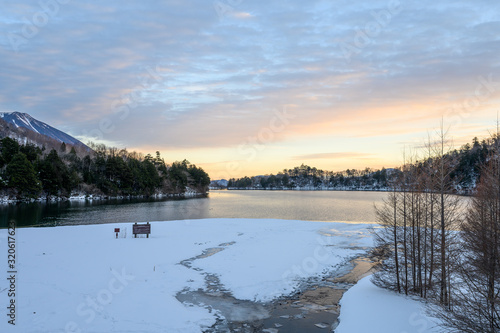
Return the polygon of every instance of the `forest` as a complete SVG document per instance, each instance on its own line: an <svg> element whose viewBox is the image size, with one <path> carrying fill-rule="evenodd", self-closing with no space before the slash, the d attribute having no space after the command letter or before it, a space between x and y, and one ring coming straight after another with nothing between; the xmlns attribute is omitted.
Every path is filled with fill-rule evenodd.
<svg viewBox="0 0 500 333"><path fill-rule="evenodd" d="M389 190L393 182L401 176L402 168L383 168L379 170L368 168L359 170L351 169L336 172L326 171L303 164L292 169L286 169L276 174L250 177L246 176L238 179L230 179L228 183L228 189L254 189L277 190L304 189L327 190ZM445 153L450 161L450 179L453 191L460 194L469 194L473 192L480 177L480 169L493 148L493 141L488 139L479 140L476 136L471 142L464 145L459 149L450 150ZM432 162L433 157L425 155L420 156L408 154L412 168L423 168Z"/></svg>
<svg viewBox="0 0 500 333"><path fill-rule="evenodd" d="M208 174L201 168L185 160L167 165L158 151L155 156L142 154L99 144L91 144L92 151L83 153L76 151L74 147L68 148L64 142L56 149L49 150L31 143L21 144L8 136L0 140L0 194L5 197L14 198L18 200L40 198L67 197L74 195L113 196L151 196L157 194L184 194L188 187L192 192L206 194L210 180Z"/></svg>
<svg viewBox="0 0 500 333"><path fill-rule="evenodd" d="M406 156L398 174L390 179L388 185L391 191L383 204L377 208L378 221L382 227L375 230L376 252L385 259L379 267L373 278L374 284L403 294L417 296L427 301L431 315L440 319L447 332L500 332L500 251L500 138L498 132L480 145L475 139L472 146L466 145L458 152L449 149L445 133L441 132L437 139L427 144L421 151L422 162L415 162L413 156ZM475 186L472 196L467 197L455 195L457 186Z"/></svg>

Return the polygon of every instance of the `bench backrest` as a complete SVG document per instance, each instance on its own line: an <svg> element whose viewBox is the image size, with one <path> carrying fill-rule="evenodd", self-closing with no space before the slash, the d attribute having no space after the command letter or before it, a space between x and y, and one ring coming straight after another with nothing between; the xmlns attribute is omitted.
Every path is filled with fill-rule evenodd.
<svg viewBox="0 0 500 333"><path fill-rule="evenodd" d="M150 234L151 232L151 224L147 223L149 224L134 224L133 227L133 234Z"/></svg>

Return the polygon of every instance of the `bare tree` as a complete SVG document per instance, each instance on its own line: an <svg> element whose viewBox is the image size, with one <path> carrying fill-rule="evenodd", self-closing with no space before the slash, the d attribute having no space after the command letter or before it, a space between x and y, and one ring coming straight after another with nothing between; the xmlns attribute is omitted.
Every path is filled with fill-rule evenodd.
<svg viewBox="0 0 500 333"><path fill-rule="evenodd" d="M374 276L374 283L405 293L433 299L446 306L450 307L451 280L454 270L456 242L453 229L457 227L461 211L461 199L455 193L454 183L450 177L454 163L446 137L446 134L442 127L435 144L429 139L423 159L419 159L416 154L403 155L404 162L400 176L393 185L393 191L381 207L377 208L378 220L382 227L376 234L377 244L392 253L382 267L381 271Z"/></svg>
<svg viewBox="0 0 500 333"><path fill-rule="evenodd" d="M482 168L481 180L464 221L461 225L462 247L459 275L457 279L457 286L454 296L456 300L454 308L450 311L441 311L439 315L443 319L444 325L458 332L468 332L487 333L500 332L500 306L499 301L500 291L500 159L498 146L499 138L497 133L492 139L495 147L490 154L488 164Z"/></svg>
<svg viewBox="0 0 500 333"><path fill-rule="evenodd" d="M375 232L375 242L379 251L394 254L387 257L380 266L378 270L373 276L373 280L376 285L386 288L395 290L401 294L400 261L400 254L399 247L401 246L400 235L399 236L401 227L399 222L398 215L399 196L398 192L400 183L396 181L391 185L393 190L388 196L381 207L376 207L376 212L378 220L382 228Z"/></svg>
<svg viewBox="0 0 500 333"><path fill-rule="evenodd" d="M438 135L438 140L434 147L434 157L436 160L435 178L433 192L438 194L437 206L439 229L439 234L440 292L439 303L445 306L450 306L450 295L452 266L451 253L455 244L452 230L459 227L462 200L455 193L455 188L451 176L454 163L452 155L450 154L452 145L450 144L442 123Z"/></svg>

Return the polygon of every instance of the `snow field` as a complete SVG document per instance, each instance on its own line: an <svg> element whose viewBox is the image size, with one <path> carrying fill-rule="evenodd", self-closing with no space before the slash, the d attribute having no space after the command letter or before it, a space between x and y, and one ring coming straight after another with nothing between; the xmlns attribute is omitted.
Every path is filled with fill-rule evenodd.
<svg viewBox="0 0 500 333"><path fill-rule="evenodd" d="M295 221L265 220L211 219L207 220L152 222L152 235L148 238L132 238L132 223L57 227L53 228L25 228L16 230L17 264L17 313L16 326L8 325L6 320L0 320L0 332L199 332L215 322L215 315L206 308L182 304L174 297L181 291L205 288L205 273L218 275L222 285L238 299L264 301L292 292L304 278L318 275L331 270L363 250L348 250L354 242L363 247L372 246L367 225ZM182 261L198 256L211 247L224 249L209 257L193 260L191 268L180 265ZM127 238L115 239L114 228L127 229ZM6 250L7 230L0 230L0 247ZM1 272L7 272L7 260L0 262ZM1 289L0 300L7 302L6 289ZM340 233L336 237L326 236L325 232ZM359 232L355 239L350 233L353 229ZM6 307L2 307L2 313L6 313ZM345 230L346 237L341 236Z"/></svg>
<svg viewBox="0 0 500 333"><path fill-rule="evenodd" d="M382 333L426 333L441 332L437 327L438 320L428 316L425 311L425 306L423 303L387 290L376 287L370 280L372 277L368 276L359 281L358 283L346 292L340 302L341 306L340 323L334 333L355 333L359 332Z"/></svg>
<svg viewBox="0 0 500 333"><path fill-rule="evenodd" d="M217 314L207 306L180 303L175 296L182 292L207 290L206 276L216 276L225 290L229 290L236 299L266 303L276 297L292 293L306 279L343 271L350 260L373 245L370 230L372 225L358 224L273 220L228 219L152 222L151 238L132 238L132 223L107 224L45 228L25 228L16 230L17 267L16 326L7 324L7 288L0 284L0 332L66 332L199 332L215 323ZM347 297L342 309L342 326L350 322L351 303ZM7 253L7 230L0 230L0 248ZM114 228L120 228L126 237L115 239ZM7 259L0 261L0 271L7 272ZM346 328L341 332L362 332ZM393 294L396 305L399 298ZM362 293L375 291L362 289Z"/></svg>

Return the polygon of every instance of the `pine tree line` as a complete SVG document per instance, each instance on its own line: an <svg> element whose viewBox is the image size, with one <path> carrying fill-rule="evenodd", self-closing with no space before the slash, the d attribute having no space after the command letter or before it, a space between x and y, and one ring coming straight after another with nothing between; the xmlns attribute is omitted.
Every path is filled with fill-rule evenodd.
<svg viewBox="0 0 500 333"><path fill-rule="evenodd" d="M167 165L158 151L154 157L149 154L145 156L135 152L129 152L125 149L119 150L113 147L92 144L93 152L80 158L73 146L69 152L64 142L58 150L53 149L48 152L33 144L20 145L16 140L7 137L0 140L0 189L5 195L19 199L45 197L68 197L73 193L77 194L113 196L150 196L158 193L167 194L184 194L187 186L200 193L206 193L210 180L208 174L202 169L186 160Z"/></svg>
<svg viewBox="0 0 500 333"><path fill-rule="evenodd" d="M239 179L230 179L228 183L228 188L233 189L280 189L284 190L302 188L333 189L358 189L379 190L387 188L387 180L392 171L384 168L380 170L374 170L370 168L366 168L362 170L350 169L340 172L325 171L303 164L292 169L285 169L275 175L257 176L251 178L247 176Z"/></svg>
<svg viewBox="0 0 500 333"><path fill-rule="evenodd" d="M275 174L260 176L236 178L229 179L228 189L253 189L276 190L304 189L333 190L390 190L392 184L400 178L401 168L384 168L376 170L370 168L360 169L349 169L337 172L326 171L303 164L292 169L285 169ZM485 162L492 149L492 141L487 139L480 141L475 137L472 142L464 145L459 149L451 149L443 153L450 162L449 169L449 175L451 186L456 193L465 194L471 194L474 190L479 181L481 167ZM414 168L421 168L434 163L430 154L411 161Z"/></svg>
<svg viewBox="0 0 500 333"><path fill-rule="evenodd" d="M401 169L397 168L376 170L367 168L361 170L351 169L336 172L323 170L303 164L292 169L285 169L275 174L262 176L235 178L230 179L228 183L228 189L253 189L276 190L308 189L329 190L389 190L394 182L401 177ZM481 167L485 162L492 149L492 141L486 139L479 141L476 136L471 142L464 145L459 149L450 150L445 152L446 158L451 162L449 176L453 190L460 194L471 194L479 182ZM433 163L431 155L412 161L414 168L422 168Z"/></svg>

